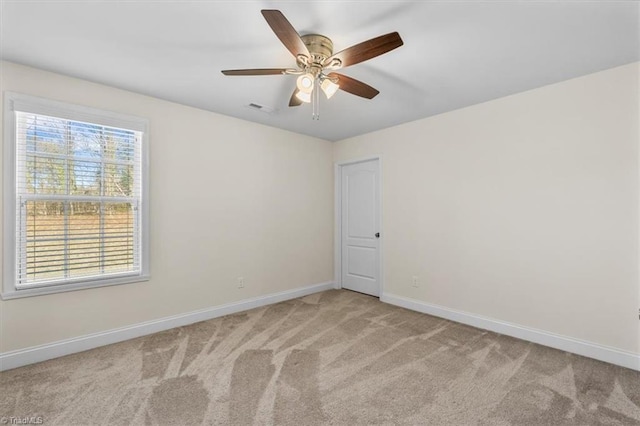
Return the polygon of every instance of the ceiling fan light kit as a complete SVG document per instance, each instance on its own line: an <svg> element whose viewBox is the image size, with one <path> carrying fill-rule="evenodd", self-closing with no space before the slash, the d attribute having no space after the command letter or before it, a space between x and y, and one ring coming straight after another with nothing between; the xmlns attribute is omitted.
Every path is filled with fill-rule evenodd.
<svg viewBox="0 0 640 426"><path fill-rule="evenodd" d="M279 75L298 75L296 86L289 102L290 107L298 106L304 103L312 103L313 107L312 117L319 120L319 90L321 90L329 100L339 89L370 100L379 93L376 89L360 81L333 71L368 60L388 52L404 44L397 31L374 38L350 47L335 54L333 52L333 42L328 37L317 34L309 34L300 36L290 23L279 10L261 10L263 16L275 34L296 59L297 68L242 69L238 70L222 70L223 75L234 76Z"/></svg>

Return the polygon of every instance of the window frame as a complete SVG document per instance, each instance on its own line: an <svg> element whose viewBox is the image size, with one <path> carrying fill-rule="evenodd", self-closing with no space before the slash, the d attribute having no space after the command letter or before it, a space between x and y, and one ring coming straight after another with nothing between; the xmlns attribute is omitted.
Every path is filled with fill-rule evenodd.
<svg viewBox="0 0 640 426"><path fill-rule="evenodd" d="M148 119L114 112L7 91L5 91L3 106L3 209L3 282L0 297L4 300L85 289L147 281L150 279L149 250L149 182L148 139L149 124ZM99 278L89 277L69 283L53 284L21 289L17 289L17 224L16 209L17 193L16 170L17 152L15 104L20 104L20 110L33 113L138 131L142 133L141 146L141 172L140 227L140 273L123 276Z"/></svg>

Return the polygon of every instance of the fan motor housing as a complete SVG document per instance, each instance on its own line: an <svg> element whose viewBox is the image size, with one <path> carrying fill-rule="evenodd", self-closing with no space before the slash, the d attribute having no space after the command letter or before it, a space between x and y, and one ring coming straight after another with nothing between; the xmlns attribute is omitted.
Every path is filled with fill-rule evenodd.
<svg viewBox="0 0 640 426"><path fill-rule="evenodd" d="M310 34L306 35L302 35L301 38L304 44L305 44L311 55L311 61L314 62L321 63L328 58L333 55L333 44L331 40L327 37L322 35L316 34Z"/></svg>

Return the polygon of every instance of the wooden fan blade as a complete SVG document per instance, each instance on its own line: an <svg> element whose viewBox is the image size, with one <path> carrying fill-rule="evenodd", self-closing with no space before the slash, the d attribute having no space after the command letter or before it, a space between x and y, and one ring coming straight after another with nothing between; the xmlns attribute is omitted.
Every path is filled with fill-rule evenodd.
<svg viewBox="0 0 640 426"><path fill-rule="evenodd" d="M373 58L386 53L403 45L403 41L397 32L386 34L355 45L341 51L335 54L324 61L325 66L329 65L334 58L339 59L342 63L342 67L353 65Z"/></svg>
<svg viewBox="0 0 640 426"><path fill-rule="evenodd" d="M291 96L289 103L289 107L293 107L301 105L303 102L303 101L299 99L296 95L299 89L295 88Z"/></svg>
<svg viewBox="0 0 640 426"><path fill-rule="evenodd" d="M261 13L275 34L289 51L296 57L299 55L310 56L309 51L297 32L283 14L278 10L262 10Z"/></svg>
<svg viewBox="0 0 640 426"><path fill-rule="evenodd" d="M268 68L264 69L248 69L226 70L221 71L224 75L231 76L247 76L270 75L279 75L284 74L287 69L283 68Z"/></svg>
<svg viewBox="0 0 640 426"><path fill-rule="evenodd" d="M364 98L371 99L380 93L378 90L360 81L339 73L332 72L328 74L328 77L332 79L337 79L337 83L340 89L347 92Z"/></svg>

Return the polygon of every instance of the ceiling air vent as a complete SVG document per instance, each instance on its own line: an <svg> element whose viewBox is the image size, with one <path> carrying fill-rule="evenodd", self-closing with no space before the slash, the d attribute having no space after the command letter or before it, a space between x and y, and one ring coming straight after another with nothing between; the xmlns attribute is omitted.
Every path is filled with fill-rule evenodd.
<svg viewBox="0 0 640 426"><path fill-rule="evenodd" d="M269 114L275 111L275 109L271 107L255 103L249 103L246 107L254 110L263 112Z"/></svg>

